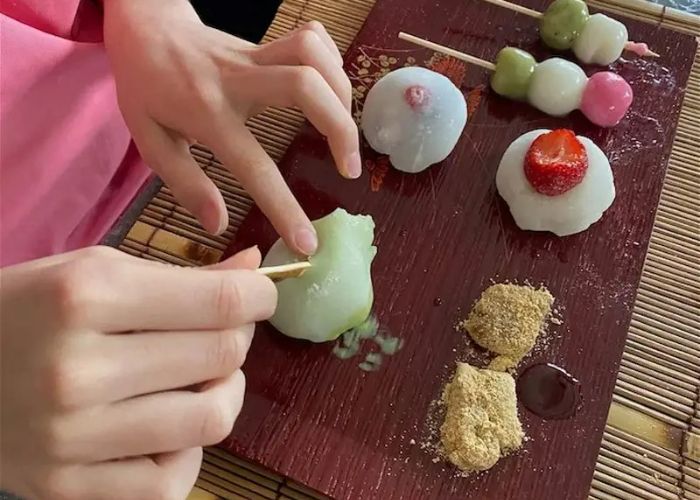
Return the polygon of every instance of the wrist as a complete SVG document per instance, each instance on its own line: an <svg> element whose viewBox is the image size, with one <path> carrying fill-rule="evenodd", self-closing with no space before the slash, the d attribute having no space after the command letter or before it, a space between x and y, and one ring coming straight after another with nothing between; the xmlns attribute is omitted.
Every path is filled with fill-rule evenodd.
<svg viewBox="0 0 700 500"><path fill-rule="evenodd" d="M173 30L180 21L191 19L199 20L196 13L188 0L99 0L102 4L104 23L104 38L108 49L128 40L137 44L157 37L157 33L166 30Z"/></svg>
<svg viewBox="0 0 700 500"><path fill-rule="evenodd" d="M123 10L127 9L136 12L156 12L162 14L166 14L174 10L185 8L189 10L193 10L189 0L103 0L91 0L107 9L115 10L116 9Z"/></svg>
<svg viewBox="0 0 700 500"><path fill-rule="evenodd" d="M180 18L194 17L198 19L197 15L189 0L92 0L97 2L101 5L104 12L105 22L115 22L150 26L150 29L155 29L159 26L163 25L163 20L174 15Z"/></svg>

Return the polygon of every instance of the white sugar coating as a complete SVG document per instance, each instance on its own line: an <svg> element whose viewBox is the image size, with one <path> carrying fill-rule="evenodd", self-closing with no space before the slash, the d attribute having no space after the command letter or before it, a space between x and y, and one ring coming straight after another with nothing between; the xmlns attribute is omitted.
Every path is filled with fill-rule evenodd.
<svg viewBox="0 0 700 500"><path fill-rule="evenodd" d="M603 14L598 13L591 16L586 23L581 33L574 42L573 50L578 59L587 64L608 65L616 61L621 55L628 40L628 33L624 24Z"/></svg>
<svg viewBox="0 0 700 500"><path fill-rule="evenodd" d="M499 194L504 198L517 225L523 230L548 231L560 236L565 236L583 231L601 218L603 214L611 205L615 197L615 189L613 176L608 159L598 146L586 137L576 136L586 149L588 160L588 168L582 181L572 189L560 195L554 196L543 195L532 187L524 173L524 162L529 147L536 138L550 130L542 129L526 133L512 142L505 152L499 165L496 177L496 183Z"/></svg>
<svg viewBox="0 0 700 500"><path fill-rule="evenodd" d="M417 173L443 160L452 152L465 126L467 118L466 100L460 90L445 76L427 69L418 67L407 67L390 72L376 83L370 90L364 104L361 126L365 138L375 151L389 155L392 165L398 170L410 173Z"/></svg>
<svg viewBox="0 0 700 500"><path fill-rule="evenodd" d="M536 65L528 89L528 101L536 108L552 116L563 116L575 110L579 107L584 89L587 82L587 76L579 66L569 61L554 57L546 60Z"/></svg>

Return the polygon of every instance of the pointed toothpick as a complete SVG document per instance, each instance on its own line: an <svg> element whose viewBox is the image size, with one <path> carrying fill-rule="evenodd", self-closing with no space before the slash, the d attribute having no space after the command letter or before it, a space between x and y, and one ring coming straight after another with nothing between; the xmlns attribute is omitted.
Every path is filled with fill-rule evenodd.
<svg viewBox="0 0 700 500"><path fill-rule="evenodd" d="M495 71L496 67L493 63L465 53L441 45L415 36L401 31L398 36L401 39L422 47L430 49L469 63L482 67L491 71Z"/></svg>
<svg viewBox="0 0 700 500"><path fill-rule="evenodd" d="M299 277L305 273L308 269L312 267L311 263L307 261L275 266L266 267L257 269L257 272L266 276L273 281L280 281L289 278L294 278Z"/></svg>
<svg viewBox="0 0 700 500"><path fill-rule="evenodd" d="M537 19L540 19L545 16L540 12L520 5L509 2L505 0L483 0L489 3L514 11Z"/></svg>

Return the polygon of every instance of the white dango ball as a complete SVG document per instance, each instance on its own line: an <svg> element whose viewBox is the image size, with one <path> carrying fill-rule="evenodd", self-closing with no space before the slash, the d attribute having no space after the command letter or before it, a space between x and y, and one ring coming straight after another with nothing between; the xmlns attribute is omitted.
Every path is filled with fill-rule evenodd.
<svg viewBox="0 0 700 500"><path fill-rule="evenodd" d="M371 275L371 265L377 250L372 244L375 226L372 217L367 215L352 215L340 208L330 214L313 222L318 235L319 245L316 254L308 259L312 265L302 276L277 282L278 298L277 309L269 322L280 332L290 337L318 342L335 340L339 335L363 323L370 314L374 296ZM290 251L280 238L270 249L263 262L262 266L276 266L299 261L298 257Z"/></svg>
<svg viewBox="0 0 700 500"><path fill-rule="evenodd" d="M620 58L628 40L628 32L624 24L608 16L598 13L589 17L581 33L575 40L572 48L578 59L587 64L608 65Z"/></svg>
<svg viewBox="0 0 700 500"><path fill-rule="evenodd" d="M467 107L463 93L446 77L428 69L417 67L406 67L391 72L384 76L370 89L364 104L361 122L362 131L370 146L377 152L389 155L391 163L398 170L410 173L421 172L430 166L443 160L453 151L467 122Z"/></svg>
<svg viewBox="0 0 700 500"><path fill-rule="evenodd" d="M528 93L528 101L536 108L552 116L564 116L578 108L588 79L583 70L576 64L566 60L554 57L537 64L531 77Z"/></svg>
<svg viewBox="0 0 700 500"><path fill-rule="evenodd" d="M548 231L560 236L565 236L584 231L601 218L603 214L611 205L615 197L615 189L613 176L608 159L598 146L586 137L576 136L585 148L588 159L588 167L584 176L580 183L563 194L552 196L541 194L533 188L526 176L524 166L527 152L535 139L550 130L535 130L521 136L511 143L505 152L499 165L496 177L496 183L499 194L504 198L517 225L523 230Z"/></svg>

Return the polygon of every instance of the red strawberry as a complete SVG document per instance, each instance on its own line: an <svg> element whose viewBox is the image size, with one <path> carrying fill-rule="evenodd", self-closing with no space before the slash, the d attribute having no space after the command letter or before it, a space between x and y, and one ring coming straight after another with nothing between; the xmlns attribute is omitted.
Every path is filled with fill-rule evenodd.
<svg viewBox="0 0 700 500"><path fill-rule="evenodd" d="M588 167L588 160L585 147L577 138L573 131L566 129L558 129L541 135L535 139L528 150L525 160L524 171L527 178L534 189L543 195L554 196L565 193L580 183L583 179Z"/></svg>

